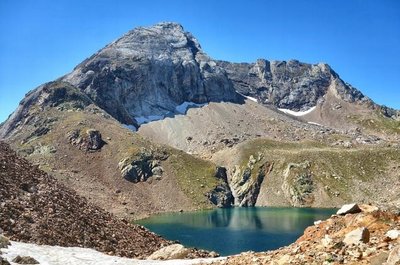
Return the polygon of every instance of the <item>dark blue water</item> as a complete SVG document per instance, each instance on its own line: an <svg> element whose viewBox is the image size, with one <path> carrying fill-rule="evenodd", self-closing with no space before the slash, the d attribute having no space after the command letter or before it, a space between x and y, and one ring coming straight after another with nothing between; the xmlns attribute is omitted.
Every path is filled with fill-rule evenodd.
<svg viewBox="0 0 400 265"><path fill-rule="evenodd" d="M256 207L252 208L238 208L218 209L206 211L175 213L158 215L136 222L161 235L170 240L177 240L186 246L195 247L203 249L216 251L222 255L230 255L250 250L258 251L272 250L293 243L297 238L303 234L305 228L313 224L314 221L326 219L336 211L335 209L297 208L279 208Z"/></svg>

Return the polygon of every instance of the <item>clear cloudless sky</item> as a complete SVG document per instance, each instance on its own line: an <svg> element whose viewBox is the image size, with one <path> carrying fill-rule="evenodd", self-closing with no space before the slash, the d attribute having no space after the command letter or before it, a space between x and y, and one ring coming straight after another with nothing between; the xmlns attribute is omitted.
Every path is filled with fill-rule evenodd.
<svg viewBox="0 0 400 265"><path fill-rule="evenodd" d="M147 26L163 21L179 22L198 39L205 51L213 58L239 62L252 62L259 58L282 60L296 59L308 63L327 62L347 82L358 88L377 103L400 109L400 0L394 0L246 0L169 0L143 0L139 1L127 0L0 0L0 122L5 120L18 105L25 93L41 84L55 79L69 72L80 62L129 30L138 26Z"/></svg>

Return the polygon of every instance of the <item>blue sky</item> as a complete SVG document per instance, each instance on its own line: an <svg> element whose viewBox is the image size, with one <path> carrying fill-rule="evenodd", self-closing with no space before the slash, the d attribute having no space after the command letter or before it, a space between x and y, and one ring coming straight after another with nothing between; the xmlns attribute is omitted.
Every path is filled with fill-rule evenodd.
<svg viewBox="0 0 400 265"><path fill-rule="evenodd" d="M251 62L259 58L282 60L295 59L309 63L326 62L346 81L350 83L378 103L400 109L400 1L396 0L275 0L233 1L235 0L179 1L145 0L141 1L69 0L48 1L40 0L0 0L0 123L17 107L19 102L28 91L45 82L53 80L71 71L78 63L134 27L150 25L163 21L172 21L181 23L187 31L192 32L200 42L204 50L213 58L239 62Z"/></svg>

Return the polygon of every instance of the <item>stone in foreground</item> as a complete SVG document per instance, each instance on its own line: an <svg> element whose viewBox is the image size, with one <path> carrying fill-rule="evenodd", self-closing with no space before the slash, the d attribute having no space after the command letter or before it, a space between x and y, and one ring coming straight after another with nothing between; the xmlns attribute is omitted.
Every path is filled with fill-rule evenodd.
<svg viewBox="0 0 400 265"><path fill-rule="evenodd" d="M345 235L343 242L347 245L362 243L367 243L369 242L370 234L369 230L367 228L363 227L362 227L354 230Z"/></svg>
<svg viewBox="0 0 400 265"><path fill-rule="evenodd" d="M0 248L7 248L10 243L8 238L2 235L0 235Z"/></svg>
<svg viewBox="0 0 400 265"><path fill-rule="evenodd" d="M10 263L5 259L1 257L0 258L0 265L10 265Z"/></svg>
<svg viewBox="0 0 400 265"><path fill-rule="evenodd" d="M400 237L400 230L389 230L386 234L386 236L392 240L394 240Z"/></svg>
<svg viewBox="0 0 400 265"><path fill-rule="evenodd" d="M39 264L39 262L35 259L29 256L19 256L19 255L15 257L12 261L13 262L20 264Z"/></svg>
<svg viewBox="0 0 400 265"><path fill-rule="evenodd" d="M400 264L400 246L398 246L392 249L386 262L385 265L395 265Z"/></svg>
<svg viewBox="0 0 400 265"><path fill-rule="evenodd" d="M351 203L353 204L346 204L341 207L337 212L338 215L345 215L351 213L357 213L361 212L361 210L359 206L355 203Z"/></svg>
<svg viewBox="0 0 400 265"><path fill-rule="evenodd" d="M149 260L163 260L178 259L182 259L186 257L189 253L191 251L183 246L184 245L178 244L174 244L160 249L156 251L147 258Z"/></svg>

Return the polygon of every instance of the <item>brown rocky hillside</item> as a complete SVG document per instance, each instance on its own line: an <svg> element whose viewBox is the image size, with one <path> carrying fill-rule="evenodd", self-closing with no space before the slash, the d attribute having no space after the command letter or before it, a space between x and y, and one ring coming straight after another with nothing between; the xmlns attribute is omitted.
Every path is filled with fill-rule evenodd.
<svg viewBox="0 0 400 265"><path fill-rule="evenodd" d="M59 183L56 179L40 170L24 159L17 156L7 144L0 141L0 232L12 240L50 245L73 246L92 248L108 254L130 257L143 258L148 256L157 250L172 243L149 231L141 226L129 224L127 220L120 219L92 204L72 190Z"/></svg>

